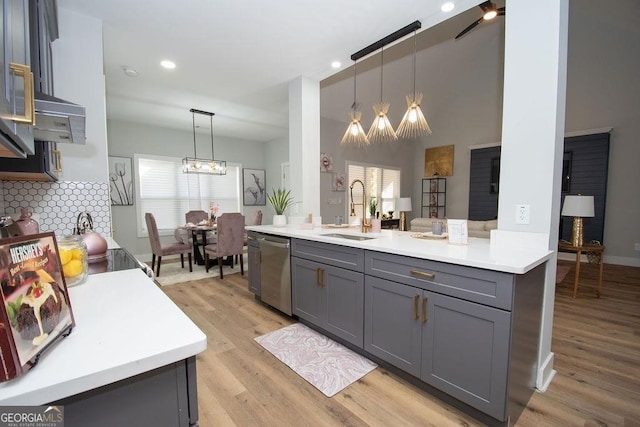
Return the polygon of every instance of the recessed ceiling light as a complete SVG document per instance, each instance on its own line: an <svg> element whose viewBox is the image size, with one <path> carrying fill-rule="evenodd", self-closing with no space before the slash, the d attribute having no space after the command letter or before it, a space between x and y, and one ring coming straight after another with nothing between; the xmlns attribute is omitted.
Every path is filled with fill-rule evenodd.
<svg viewBox="0 0 640 427"><path fill-rule="evenodd" d="M453 10L455 6L453 2L446 2L441 5L441 11L444 12L449 12Z"/></svg>
<svg viewBox="0 0 640 427"><path fill-rule="evenodd" d="M337 69L341 67L341 63L338 61L333 61L331 64L332 68Z"/></svg>
<svg viewBox="0 0 640 427"><path fill-rule="evenodd" d="M167 69L174 69L176 66L177 65L173 62L169 60L162 60L161 62L161 66Z"/></svg>

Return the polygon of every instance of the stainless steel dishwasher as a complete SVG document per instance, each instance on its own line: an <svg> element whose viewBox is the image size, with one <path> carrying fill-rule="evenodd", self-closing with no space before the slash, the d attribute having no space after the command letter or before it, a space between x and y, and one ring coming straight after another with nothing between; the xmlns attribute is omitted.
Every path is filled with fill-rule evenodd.
<svg viewBox="0 0 640 427"><path fill-rule="evenodd" d="M259 265L260 297L263 302L289 315L292 315L291 296L290 250L290 242L288 238L255 232L249 231L248 238L258 242L259 250Z"/></svg>

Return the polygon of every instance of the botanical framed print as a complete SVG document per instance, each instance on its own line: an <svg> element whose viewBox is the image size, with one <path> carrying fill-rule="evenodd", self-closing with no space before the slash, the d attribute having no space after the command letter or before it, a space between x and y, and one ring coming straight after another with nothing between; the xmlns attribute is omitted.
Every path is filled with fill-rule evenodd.
<svg viewBox="0 0 640 427"><path fill-rule="evenodd" d="M134 189L133 184L132 161L130 157L124 157L108 156L109 170L110 192L111 206L130 206L134 204Z"/></svg>
<svg viewBox="0 0 640 427"><path fill-rule="evenodd" d="M332 190L335 191L345 191L345 185L346 177L344 173L334 173L332 177Z"/></svg>
<svg viewBox="0 0 640 427"><path fill-rule="evenodd" d="M266 205L266 185L265 170L261 169L255 169L243 168L243 204L246 206L262 206Z"/></svg>

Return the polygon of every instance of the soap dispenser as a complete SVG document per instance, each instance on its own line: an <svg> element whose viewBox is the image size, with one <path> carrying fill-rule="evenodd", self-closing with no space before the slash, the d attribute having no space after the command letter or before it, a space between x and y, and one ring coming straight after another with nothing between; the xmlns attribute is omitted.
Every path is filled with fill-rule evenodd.
<svg viewBox="0 0 640 427"><path fill-rule="evenodd" d="M21 208L21 214L20 218L15 222L21 230L23 235L35 234L39 234L39 227L38 222L31 218L33 213L27 208Z"/></svg>

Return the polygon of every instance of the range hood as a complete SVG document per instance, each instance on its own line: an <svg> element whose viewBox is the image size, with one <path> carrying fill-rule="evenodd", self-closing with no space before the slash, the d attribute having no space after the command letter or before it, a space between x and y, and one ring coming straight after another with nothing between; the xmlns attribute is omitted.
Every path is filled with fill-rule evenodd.
<svg viewBox="0 0 640 427"><path fill-rule="evenodd" d="M35 92L35 125L33 129L34 139L38 141L50 141L61 143L86 144L86 140L85 107L39 92Z"/></svg>

